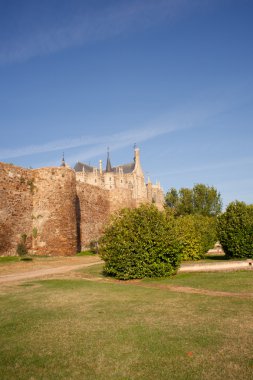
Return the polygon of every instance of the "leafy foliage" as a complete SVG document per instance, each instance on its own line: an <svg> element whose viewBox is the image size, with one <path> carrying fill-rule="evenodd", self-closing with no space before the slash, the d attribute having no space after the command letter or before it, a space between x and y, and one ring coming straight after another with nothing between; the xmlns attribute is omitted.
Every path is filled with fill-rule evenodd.
<svg viewBox="0 0 253 380"><path fill-rule="evenodd" d="M177 237L182 244L182 260L197 260L201 259L208 250L208 249L212 248L214 244L217 240L216 227L216 219L211 217L199 215L186 215L175 219L176 227Z"/></svg>
<svg viewBox="0 0 253 380"><path fill-rule="evenodd" d="M26 245L27 236L26 234L22 234L20 238L20 241L17 246L16 251L18 255L22 257L27 255L28 253L28 251Z"/></svg>
<svg viewBox="0 0 253 380"><path fill-rule="evenodd" d="M125 280L134 278L155 277L162 277L174 274L180 263L181 246L177 240L173 218L167 218L165 213L160 211L153 205L142 205L138 208L134 209L124 209L117 215L113 218L100 242L100 247L99 252L102 258L105 262L104 272L119 279Z"/></svg>
<svg viewBox="0 0 253 380"><path fill-rule="evenodd" d="M253 258L253 205L247 205L243 202L236 201L229 204L226 210L218 219L217 230L218 234L218 238L222 246L225 253L228 257L239 258Z"/></svg>
<svg viewBox="0 0 253 380"><path fill-rule="evenodd" d="M19 243L18 243L16 251L18 255L22 257L23 256L27 255L28 252L27 249L26 245L22 242L21 242Z"/></svg>
<svg viewBox="0 0 253 380"><path fill-rule="evenodd" d="M185 188L181 188L178 192L175 188L171 188L166 195L165 199L165 203L169 209L170 207L176 216L184 215L195 214L206 216L216 216L221 212L222 206L221 196L214 187L210 187L203 184L196 184L193 189Z"/></svg>

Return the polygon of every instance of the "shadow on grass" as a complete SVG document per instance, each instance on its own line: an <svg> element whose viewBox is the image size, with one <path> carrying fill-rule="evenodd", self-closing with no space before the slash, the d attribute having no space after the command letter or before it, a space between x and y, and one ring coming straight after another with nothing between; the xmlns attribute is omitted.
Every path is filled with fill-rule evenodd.
<svg viewBox="0 0 253 380"><path fill-rule="evenodd" d="M208 255L203 259L208 260L213 260L218 261L216 260L223 261L225 260L226 261L231 259L227 256L225 255Z"/></svg>

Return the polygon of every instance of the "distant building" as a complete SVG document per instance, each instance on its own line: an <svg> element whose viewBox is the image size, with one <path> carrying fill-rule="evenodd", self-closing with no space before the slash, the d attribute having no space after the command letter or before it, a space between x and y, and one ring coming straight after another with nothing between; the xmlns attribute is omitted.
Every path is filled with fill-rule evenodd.
<svg viewBox="0 0 253 380"><path fill-rule="evenodd" d="M156 203L158 206L163 207L164 199L164 194L159 182L154 186L149 179L146 185L144 175L140 161L140 152L139 148L135 148L134 153L134 159L132 163L124 164L114 167L111 164L110 156L108 150L107 155L106 167L103 171L102 164L102 160L99 161L99 168L95 167L79 162L74 167L77 181L99 187L106 190L123 189L130 189L132 193L132 198L138 201L142 202L146 201ZM64 157L61 165L65 165Z"/></svg>
<svg viewBox="0 0 253 380"><path fill-rule="evenodd" d="M85 249L93 241L99 239L112 214L126 207L131 208L137 207L142 203L155 203L159 209L163 209L164 197L160 184L154 185L149 181L146 185L140 162L139 148L136 148L133 163L112 167L108 151L106 167L103 171L101 160L98 168L78 162L73 170L65 161L64 155L60 166L35 169L27 169L0 162L0 255L15 255L19 243L25 244L30 254L43 255L75 255L77 251Z"/></svg>

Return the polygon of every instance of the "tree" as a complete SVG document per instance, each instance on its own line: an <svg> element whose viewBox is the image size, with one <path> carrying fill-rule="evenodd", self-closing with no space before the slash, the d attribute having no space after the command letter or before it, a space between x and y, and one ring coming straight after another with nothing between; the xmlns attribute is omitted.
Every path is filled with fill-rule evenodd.
<svg viewBox="0 0 253 380"><path fill-rule="evenodd" d="M185 215L175 219L177 237L182 245L182 260L197 260L201 259L208 250L213 247L213 246L217 240L216 227L216 219L212 217L205 216L199 215Z"/></svg>
<svg viewBox="0 0 253 380"><path fill-rule="evenodd" d="M165 199L165 203L168 208L172 209L176 216L194 214L206 216L216 216L221 213L222 207L222 203L220 194L214 187L210 187L203 184L196 184L193 189L185 188L181 188L178 192L175 188L171 188L166 195Z"/></svg>
<svg viewBox="0 0 253 380"><path fill-rule="evenodd" d="M180 215L194 214L193 203L193 194L191 189L185 188L181 188L179 191L179 200L177 208L177 213Z"/></svg>
<svg viewBox="0 0 253 380"><path fill-rule="evenodd" d="M161 277L168 276L175 273L180 263L181 246L177 241L174 223L174 218L167 218L165 213L158 210L155 205L142 205L138 208L134 209L123 209L115 216L107 227L103 236L100 241L100 246L99 253L105 262L104 272L108 275L125 280L133 278L154 277Z"/></svg>
<svg viewBox="0 0 253 380"><path fill-rule="evenodd" d="M236 201L229 204L225 212L221 215L218 218L217 228L218 238L222 246L225 253L228 257L241 258L253 258L253 205L247 205L243 202Z"/></svg>
<svg viewBox="0 0 253 380"><path fill-rule="evenodd" d="M174 209L177 208L179 199L179 195L176 189L175 188L171 188L169 192L166 195L166 205L170 208Z"/></svg>

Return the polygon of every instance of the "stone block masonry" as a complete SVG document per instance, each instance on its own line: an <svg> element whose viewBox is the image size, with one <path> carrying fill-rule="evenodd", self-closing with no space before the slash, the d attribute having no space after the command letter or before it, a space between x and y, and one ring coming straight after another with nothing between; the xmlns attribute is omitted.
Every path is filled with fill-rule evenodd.
<svg viewBox="0 0 253 380"><path fill-rule="evenodd" d="M96 240L101 236L104 227L109 218L110 212L109 191L87 184L81 183L77 181L77 221L78 241L80 245L78 250L83 250L88 247L91 241Z"/></svg>
<svg viewBox="0 0 253 380"><path fill-rule="evenodd" d="M118 189L108 190L104 189L77 181L77 220L78 240L80 244L79 250L82 250L89 246L90 242L99 238L103 232L105 225L109 220L111 215L117 211L125 207L136 207L136 202L132 198L132 194L130 190L126 189Z"/></svg>
<svg viewBox="0 0 253 380"><path fill-rule="evenodd" d="M25 169L8 164L0 163L0 255L12 255L16 253L17 244L21 241L21 235L27 235L27 245L28 249L31 249L32 241L31 237L32 225L32 221L31 216L33 208L33 173Z"/></svg>
<svg viewBox="0 0 253 380"><path fill-rule="evenodd" d="M42 255L74 255L77 249L76 206L76 183L75 174L73 170L66 168L45 168L33 170L25 169L11 165L0 163L0 255L15 255L17 246L25 234L27 236L26 245L30 253Z"/></svg>
<svg viewBox="0 0 253 380"><path fill-rule="evenodd" d="M45 168L34 170L34 182L33 205L32 221L33 225L32 234L32 249L34 254L43 255L58 255L62 256L75 254L77 250L76 204L76 181L74 171L70 169L61 167L55 168Z"/></svg>

